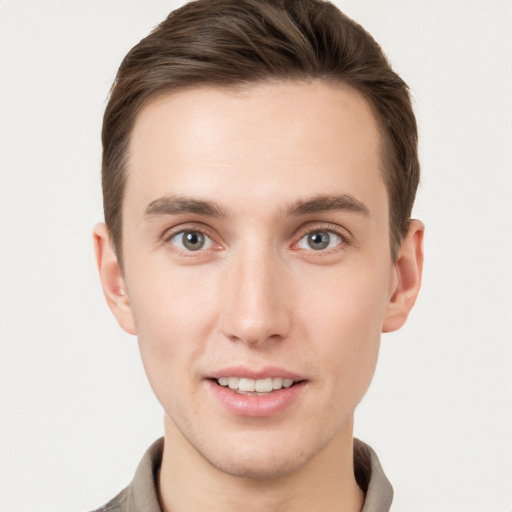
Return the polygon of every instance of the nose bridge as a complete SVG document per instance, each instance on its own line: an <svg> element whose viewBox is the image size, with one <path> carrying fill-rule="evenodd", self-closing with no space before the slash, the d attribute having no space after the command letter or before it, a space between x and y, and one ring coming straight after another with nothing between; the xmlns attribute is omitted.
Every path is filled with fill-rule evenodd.
<svg viewBox="0 0 512 512"><path fill-rule="evenodd" d="M289 329L290 323L286 301L285 278L281 260L271 247L258 245L258 247L248 245L241 248L233 255L227 269L226 286L224 292L225 301L222 314L222 329L225 335L231 339L241 341L252 345L260 343L270 339L278 339L286 337Z"/></svg>

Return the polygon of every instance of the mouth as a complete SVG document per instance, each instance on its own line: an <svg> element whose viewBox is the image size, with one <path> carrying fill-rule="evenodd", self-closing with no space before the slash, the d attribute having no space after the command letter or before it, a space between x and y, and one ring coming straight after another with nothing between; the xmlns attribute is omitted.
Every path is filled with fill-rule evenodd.
<svg viewBox="0 0 512 512"><path fill-rule="evenodd" d="M206 379L213 394L221 405L231 414L238 416L261 418L279 415L286 411L304 395L308 382L303 376L278 368L268 368L256 370L248 368L236 367L219 371L219 373L211 375Z"/></svg>
<svg viewBox="0 0 512 512"><path fill-rule="evenodd" d="M261 379L255 379L231 376L233 377L221 377L212 380L222 387L228 388L235 393L245 395L252 395L261 396L268 395L280 390L289 388L300 382L289 378L281 377L269 377Z"/></svg>

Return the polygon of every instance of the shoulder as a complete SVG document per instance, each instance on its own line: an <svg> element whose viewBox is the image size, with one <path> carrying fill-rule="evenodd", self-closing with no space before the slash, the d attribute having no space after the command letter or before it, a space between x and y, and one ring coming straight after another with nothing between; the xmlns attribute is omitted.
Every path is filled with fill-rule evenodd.
<svg viewBox="0 0 512 512"><path fill-rule="evenodd" d="M116 496L106 504L99 508L91 512L128 512L127 502L128 504L128 489L125 489Z"/></svg>
<svg viewBox="0 0 512 512"><path fill-rule="evenodd" d="M162 457L164 440L161 438L151 445L140 462L132 482L122 491L105 505L91 512L136 512L144 510L146 512L162 512L158 501L157 480Z"/></svg>

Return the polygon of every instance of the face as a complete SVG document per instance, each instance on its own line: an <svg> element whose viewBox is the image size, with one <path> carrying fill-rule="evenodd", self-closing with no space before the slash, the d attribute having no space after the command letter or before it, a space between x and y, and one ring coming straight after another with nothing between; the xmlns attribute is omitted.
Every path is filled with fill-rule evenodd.
<svg viewBox="0 0 512 512"><path fill-rule="evenodd" d="M124 270L110 304L124 329L138 336L143 362L154 392L165 410L167 421L179 442L194 448L201 458L229 474L252 476L277 476L294 470L332 449L340 438L351 438L353 412L369 385L376 364L381 331L397 327L392 318L401 274L391 259L387 194L382 175L380 136L372 111L365 99L350 89L315 82L266 84L238 90L198 88L158 97L143 109L136 120L129 150L127 186L123 206L123 248Z"/></svg>

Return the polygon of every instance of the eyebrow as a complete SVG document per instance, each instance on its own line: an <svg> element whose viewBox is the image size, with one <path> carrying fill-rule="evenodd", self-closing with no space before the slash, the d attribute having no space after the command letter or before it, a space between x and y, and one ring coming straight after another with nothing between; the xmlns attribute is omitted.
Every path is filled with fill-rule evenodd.
<svg viewBox="0 0 512 512"><path fill-rule="evenodd" d="M290 204L285 210L285 215L292 216L296 216L333 211L342 211L360 214L361 215L368 216L370 212L366 205L349 194L343 194L339 195L322 195L313 197L307 200L299 200Z"/></svg>
<svg viewBox="0 0 512 512"><path fill-rule="evenodd" d="M157 199L148 204L143 216L149 218L158 216L173 215L188 213L214 217L228 217L230 213L215 202L188 197L180 196L166 196Z"/></svg>
<svg viewBox="0 0 512 512"><path fill-rule="evenodd" d="M143 216L147 218L169 215L175 215L189 213L219 218L225 218L230 216L230 212L220 205L212 201L205 200L182 196L165 196L154 200L148 204ZM319 195L306 200L302 199L296 201L288 205L284 210L284 216L298 216L331 211L344 211L369 216L369 210L366 205L349 194L342 194L340 195Z"/></svg>

